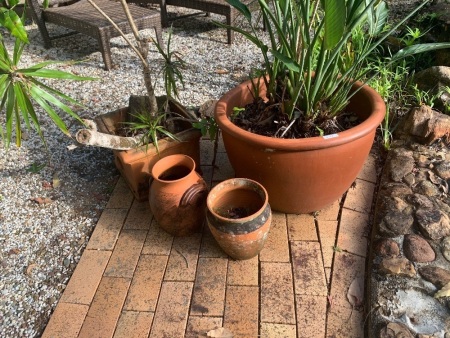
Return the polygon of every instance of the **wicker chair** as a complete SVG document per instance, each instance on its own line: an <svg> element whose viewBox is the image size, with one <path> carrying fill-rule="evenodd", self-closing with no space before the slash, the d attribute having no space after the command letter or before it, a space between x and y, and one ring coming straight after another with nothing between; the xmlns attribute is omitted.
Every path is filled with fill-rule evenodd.
<svg viewBox="0 0 450 338"><path fill-rule="evenodd" d="M53 7L43 9L37 0L26 0L31 10L33 19L37 24L44 41L44 46L49 49L52 45L52 40L58 38L69 35L67 34L51 37L46 27L46 23L50 23L68 28L76 32L84 34L97 39L103 58L106 70L112 69L112 63L110 47L110 39L120 35L118 31L86 0L80 0L74 3L63 6ZM129 8L137 27L139 30L153 28L155 29L158 44L162 44L161 19L159 11L141 7L131 4ZM108 0L95 0L95 2L119 27L125 33L130 33L131 29L123 9L120 3Z"/></svg>
<svg viewBox="0 0 450 338"><path fill-rule="evenodd" d="M142 4L159 4L160 8L162 26L167 28L168 24L167 5L182 7L206 12L207 14L212 13L225 16L227 25L231 25L233 23L238 12L225 0L127 0L127 2ZM234 31L230 29L227 29L227 40L228 44L232 44L234 37ZM254 2L254 0L243 0L244 3L249 4Z"/></svg>

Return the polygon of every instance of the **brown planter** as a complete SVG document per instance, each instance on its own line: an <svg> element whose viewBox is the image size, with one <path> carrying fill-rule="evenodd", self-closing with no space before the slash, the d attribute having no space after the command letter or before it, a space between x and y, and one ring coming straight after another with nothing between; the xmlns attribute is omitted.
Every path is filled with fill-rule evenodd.
<svg viewBox="0 0 450 338"><path fill-rule="evenodd" d="M202 133L197 129L193 128L189 122L183 122L186 129L176 134L179 141L168 139L162 139L158 141L159 154L153 144L146 145L133 149L124 151L118 150L113 151L115 158L115 163L137 200L144 201L148 199L149 189L149 182L153 165L159 160L169 155L178 154L184 154L189 156L195 160L197 170L200 170L200 148L199 141ZM103 133L116 134L122 123L129 120L128 106L95 118L98 130ZM183 106L174 101L170 101L171 110L183 116L192 118Z"/></svg>
<svg viewBox="0 0 450 338"><path fill-rule="evenodd" d="M159 226L167 232L174 236L188 236L200 230L205 220L206 200L208 190L205 182L201 176L195 171L195 163L193 159L188 156L179 154L167 156L160 160L153 166L152 171L153 180L150 187L149 202L151 210Z"/></svg>
<svg viewBox="0 0 450 338"><path fill-rule="evenodd" d="M243 178L235 178L221 182L212 189L208 195L207 200L207 222L213 236L216 240L221 248L230 256L240 260L249 259L259 254L262 249L267 238L270 227L272 216L267 193L263 186L257 182Z"/></svg>
<svg viewBox="0 0 450 338"><path fill-rule="evenodd" d="M291 213L307 213L319 210L337 200L352 184L362 167L372 146L376 129L385 116L385 104L380 95L367 85L350 99L349 109L357 114L362 122L354 128L333 135L303 139L279 139L254 134L237 127L228 118L234 107L242 107L253 100L250 90L250 81L246 81L225 94L216 105L215 118L221 130L226 150L237 177L246 177L259 182L267 189L272 210ZM265 88L262 88L261 97L265 94ZM356 86L362 86L359 82Z"/></svg>

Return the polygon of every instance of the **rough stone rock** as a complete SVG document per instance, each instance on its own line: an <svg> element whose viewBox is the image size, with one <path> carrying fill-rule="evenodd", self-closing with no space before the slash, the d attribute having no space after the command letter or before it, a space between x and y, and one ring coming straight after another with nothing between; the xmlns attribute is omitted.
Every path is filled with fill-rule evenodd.
<svg viewBox="0 0 450 338"><path fill-rule="evenodd" d="M416 276L416 271L412 263L408 259L404 258L384 258L381 262L379 268L380 273L396 275L403 277L411 277L411 278Z"/></svg>
<svg viewBox="0 0 450 338"><path fill-rule="evenodd" d="M422 237L418 235L414 234L408 234L404 236L403 249L404 254L408 259L412 261L421 263L435 261L436 255L433 249L429 243Z"/></svg>
<svg viewBox="0 0 450 338"><path fill-rule="evenodd" d="M428 265L427 266L423 266L418 269L419 274L426 280L430 282L435 285L438 289L440 289L448 283L450 282L450 271L436 266Z"/></svg>
<svg viewBox="0 0 450 338"><path fill-rule="evenodd" d="M400 250L399 246L397 242L391 239L387 238L384 238L376 242L374 249L376 254L381 257L395 257L399 256L400 252Z"/></svg>
<svg viewBox="0 0 450 338"><path fill-rule="evenodd" d="M450 263L450 236L448 236L443 239L441 243L441 251L446 260L448 260Z"/></svg>
<svg viewBox="0 0 450 338"><path fill-rule="evenodd" d="M431 200L427 197L423 195L419 194L415 193L417 194L412 194L407 197L407 201L411 203L418 208L429 208L429 209L433 208L433 204Z"/></svg>
<svg viewBox="0 0 450 338"><path fill-rule="evenodd" d="M446 180L450 179L450 162L446 161L443 161L435 166L435 170L438 175L443 179Z"/></svg>
<svg viewBox="0 0 450 338"><path fill-rule="evenodd" d="M413 191L416 193L422 194L428 196L435 196L440 194L439 188L434 184L431 182L427 180L422 180L424 181L421 181L413 187Z"/></svg>
<svg viewBox="0 0 450 338"><path fill-rule="evenodd" d="M383 186L383 187L380 193L382 195L394 197L402 197L413 193L411 188L406 185L407 184L401 183L390 183Z"/></svg>
<svg viewBox="0 0 450 338"><path fill-rule="evenodd" d="M414 80L417 84L420 89L430 92L432 95L436 95L441 91L447 86L450 86L450 67L442 66L435 66L417 73L414 77ZM450 95L444 91L438 98L435 103L437 109L445 112L445 105L450 103Z"/></svg>
<svg viewBox="0 0 450 338"><path fill-rule="evenodd" d="M388 165L388 169L390 174L391 179L396 182L401 182L406 175L410 173L413 169L415 163L413 158L405 151L403 152L395 151L392 155L391 159Z"/></svg>
<svg viewBox="0 0 450 338"><path fill-rule="evenodd" d="M381 221L379 225L379 230L380 234L389 237L395 237L409 233L412 231L412 227L414 223L414 218L411 214L407 213L397 210L389 210L384 216Z"/></svg>
<svg viewBox="0 0 450 338"><path fill-rule="evenodd" d="M403 180L410 188L413 184L414 186L415 180L415 175L412 173L410 173L406 175L403 179Z"/></svg>
<svg viewBox="0 0 450 338"><path fill-rule="evenodd" d="M416 165L419 167L426 168L424 167L428 168L431 162L430 158L427 156L423 154L417 154L419 155L415 156L416 161Z"/></svg>
<svg viewBox="0 0 450 338"><path fill-rule="evenodd" d="M402 128L399 129L399 133L409 134L414 137L419 141L425 144L430 144L440 138L450 138L450 116L445 115L433 110L429 107L425 105L421 106L412 108L402 123Z"/></svg>
<svg viewBox="0 0 450 338"><path fill-rule="evenodd" d="M450 221L449 216L437 209L429 209L421 208L416 211L416 216L418 223L419 228L422 234L427 238L434 240L438 240L442 238L450 235Z"/></svg>
<svg viewBox="0 0 450 338"><path fill-rule="evenodd" d="M406 326L400 323L395 323L391 322L381 329L379 334L379 338L415 338Z"/></svg>

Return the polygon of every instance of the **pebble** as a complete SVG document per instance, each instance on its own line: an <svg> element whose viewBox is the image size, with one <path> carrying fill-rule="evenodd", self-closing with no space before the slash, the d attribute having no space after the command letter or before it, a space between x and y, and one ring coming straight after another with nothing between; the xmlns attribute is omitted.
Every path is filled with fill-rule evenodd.
<svg viewBox="0 0 450 338"><path fill-rule="evenodd" d="M39 337L56 305L105 206L119 176L114 166L112 151L98 148L79 148L67 150L74 142L60 132L46 115L38 112L47 144L47 151L34 131L27 132L21 148L11 144L9 151L4 150L4 145L0 139L0 243L1 273L0 284L1 294L0 337ZM71 95L86 107L76 109L81 117L91 119L98 115L126 106L130 95L144 95L145 89L138 60L122 38L111 39L112 60L117 65L113 70L105 72L101 55L95 42L89 37L79 34L56 40L52 48L45 49L36 24L28 24L26 28L29 34L30 43L23 52L23 67L49 59L60 60L82 60L76 64L56 66L66 71L72 71L78 75L96 77L95 81L72 82L64 81L50 81L55 88ZM249 74L251 69L261 64L260 53L239 34L235 34L235 42L231 46L226 44L226 31L213 25L212 20L222 21L225 17L212 14L210 17L199 17L175 21L171 43L172 51L178 51L187 66L182 70L185 87L180 87L180 102L187 107L197 107L208 100L218 98L242 80L242 74ZM161 58L152 46L148 57L155 73L159 74ZM70 117L62 116L72 135L80 128ZM156 94L160 95L164 93L161 77L157 79ZM13 41L7 34L3 34L7 48L12 51ZM60 184L56 187L49 187L48 182L53 182L56 173ZM167 41L169 29L163 29L163 40ZM32 201L39 198L43 200L48 197L49 204ZM51 34L58 34L59 27L51 26ZM154 30L142 31L145 36L153 36ZM30 171L33 165L43 167L35 172ZM217 69L226 69L228 73L218 74ZM4 114L0 114L0 122L4 125ZM184 13L184 9L172 8L172 10ZM26 268L35 263L33 268L28 273Z"/></svg>
<svg viewBox="0 0 450 338"><path fill-rule="evenodd" d="M390 274L405 277L416 277L416 271L413 264L409 260L405 258L401 257L402 258L385 258L381 261L379 269L381 273Z"/></svg>
<svg viewBox="0 0 450 338"><path fill-rule="evenodd" d="M418 235L414 234L408 234L404 236L403 249L405 255L410 261L421 263L430 262L435 261L436 255L433 249L427 241L422 237Z"/></svg>
<svg viewBox="0 0 450 338"><path fill-rule="evenodd" d="M436 266L427 265L429 266L423 266L418 269L419 274L426 280L430 282L440 289L448 283L450 282L450 271Z"/></svg>

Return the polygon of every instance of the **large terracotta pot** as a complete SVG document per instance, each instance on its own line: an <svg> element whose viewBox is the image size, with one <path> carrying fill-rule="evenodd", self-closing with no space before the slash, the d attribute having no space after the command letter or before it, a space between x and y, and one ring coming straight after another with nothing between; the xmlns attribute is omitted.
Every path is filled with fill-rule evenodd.
<svg viewBox="0 0 450 338"><path fill-rule="evenodd" d="M222 132L224 144L230 161L237 177L246 177L260 182L268 191L270 204L273 210L291 213L307 213L319 210L335 201L349 188L364 164L373 143L375 132L385 115L385 105L380 95L368 86L364 86L351 99L348 108L359 116L362 122L355 127L337 134L303 139L280 139L253 134L234 125L228 118L234 107L242 107L253 100L250 81L246 81L228 92L217 102L215 113L215 118ZM266 94L263 86L260 92L261 98ZM356 86L362 86L359 82Z"/></svg>
<svg viewBox="0 0 450 338"><path fill-rule="evenodd" d="M153 166L152 171L153 180L152 181L149 194L149 202L151 210L159 226L166 231L174 236L187 236L199 231L203 224L205 219L206 201L208 190L205 182L202 178L195 170L195 163L193 159L185 155L170 155L160 160Z"/></svg>
<svg viewBox="0 0 450 338"><path fill-rule="evenodd" d="M160 159L173 154L184 154L189 156L195 160L197 169L200 170L200 145L201 132L197 129L193 128L189 122L184 122L184 130L176 134L178 141L166 138L158 140L159 153L153 144L144 145L135 149L127 150L114 150L115 162L116 166L121 173L137 200L144 201L148 199L149 187L149 182L153 165ZM95 120L100 132L116 135L118 129L122 128L122 123L130 120L130 115L129 108L127 107L99 116ZM184 107L175 101L169 101L171 110L185 117L191 117Z"/></svg>
<svg viewBox="0 0 450 338"><path fill-rule="evenodd" d="M252 258L257 255L263 248L269 232L272 217L270 205L269 206L267 192L262 185L255 181L243 178L234 178L222 182L216 185L210 192L207 198L207 221L212 234L222 249L229 255L235 259L243 260Z"/></svg>

